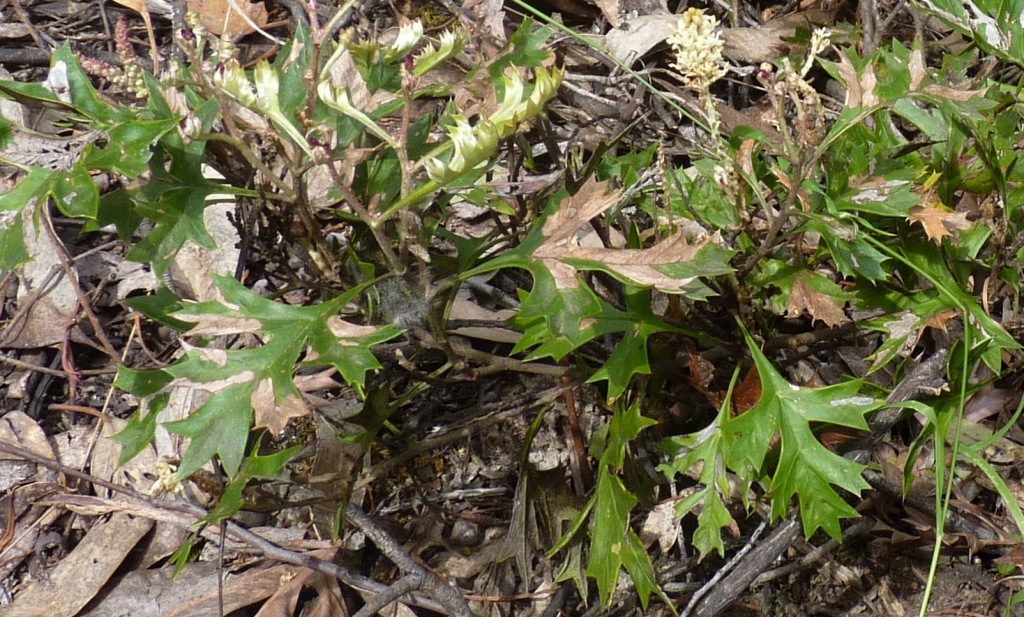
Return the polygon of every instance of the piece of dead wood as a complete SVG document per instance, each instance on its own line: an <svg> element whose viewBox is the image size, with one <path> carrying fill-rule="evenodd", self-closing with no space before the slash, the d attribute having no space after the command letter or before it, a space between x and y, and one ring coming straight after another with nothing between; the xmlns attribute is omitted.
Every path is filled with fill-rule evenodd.
<svg viewBox="0 0 1024 617"><path fill-rule="evenodd" d="M120 617L124 615L135 617L220 617L217 580L222 571L215 562L188 563L176 577L172 566L155 569L132 571L109 586L95 606L80 614L79 617ZM273 595L281 586L282 582L294 578L301 568L286 563L271 566L256 567L237 573L227 573L223 585L223 606L225 614L257 603Z"/></svg>
<svg viewBox="0 0 1024 617"><path fill-rule="evenodd" d="M151 520L118 513L92 527L75 549L43 577L35 580L25 589L16 595L14 601L3 613L5 617L37 617L44 614L53 617L73 617L96 596L142 537L149 531L153 524Z"/></svg>
<svg viewBox="0 0 1024 617"><path fill-rule="evenodd" d="M355 573L339 565L309 555L285 549L243 527L229 521L222 526L209 524L206 530L211 533L223 533L245 543L267 558L294 565L306 567L335 578L371 597L395 598L396 590L401 591L409 603L442 613L463 616L472 616L465 600L456 589L445 584L421 568L416 572L405 560L403 570L414 572L398 584L389 586L367 577ZM136 506L185 514L192 525L209 516L209 512L191 503L154 498L65 466L23 448L0 441L0 453L33 462L69 477L76 478L120 493L125 501ZM30 612L3 614L34 616L44 614L34 610ZM131 520L138 520L129 515L119 512L121 517ZM393 553L388 555L393 560L402 558ZM377 545L384 552L383 539ZM152 520L146 519L147 525L152 525ZM412 560L406 554L405 559Z"/></svg>

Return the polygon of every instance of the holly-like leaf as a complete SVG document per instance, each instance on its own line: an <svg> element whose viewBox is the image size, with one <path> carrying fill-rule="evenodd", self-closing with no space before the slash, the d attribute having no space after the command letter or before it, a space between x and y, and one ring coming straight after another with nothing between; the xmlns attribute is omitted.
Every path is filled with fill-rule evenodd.
<svg viewBox="0 0 1024 617"><path fill-rule="evenodd" d="M761 474L772 473L769 483L773 517L781 517L786 513L794 496L798 497L805 534L809 537L819 526L836 539L841 537L840 519L858 517L857 513L836 490L842 489L857 495L869 485L860 475L863 467L830 451L819 442L810 423L836 425L862 430L867 429L865 415L879 405L873 398L858 396L861 381L851 381L823 388L801 388L789 383L776 371L748 334L747 341L760 377L763 392L756 406L745 413L723 423L723 430L730 440L726 462L732 470L752 469ZM778 439L778 460L773 471L765 468L766 457Z"/></svg>
<svg viewBox="0 0 1024 617"><path fill-rule="evenodd" d="M633 579L645 607L650 594L659 590L645 549L636 534L629 527L629 515L638 499L625 487L616 472L621 470L625 460L627 444L638 436L641 430L657 422L641 415L639 404L635 404L618 407L608 427L608 442L600 457L600 467L594 505L594 524L589 561L586 574L596 579L603 605L607 606L614 591L621 566L625 566Z"/></svg>
<svg viewBox="0 0 1024 617"><path fill-rule="evenodd" d="M295 367L300 360L309 364L335 366L350 385L361 391L368 371L380 368L369 348L399 334L400 330L390 325L379 328L349 324L336 315L362 291L356 288L330 301L307 307L290 306L258 296L230 277L217 276L214 280L225 300L187 305L174 314L174 318L193 324L193 330L208 336L243 333L258 333L262 344L249 349L227 350L190 348L184 360L160 371L140 372L122 369L117 384L138 395L152 395L164 387L191 386L209 393L206 402L186 419L164 425L168 430L189 437L191 441L178 472L179 477L187 477L214 456L218 456L228 473L233 475L239 470L255 409L258 424L278 428L290 417L301 413L301 394L292 381Z"/></svg>
<svg viewBox="0 0 1024 617"><path fill-rule="evenodd" d="M601 302L589 287L580 285L560 286L550 271L542 266L536 266L530 270L534 276L534 286L530 293L524 298L514 323L524 330L524 335L514 348L513 353L536 347L527 357L531 359L546 357L561 358L579 346L592 339L596 335L591 328L597 315L601 312Z"/></svg>
<svg viewBox="0 0 1024 617"><path fill-rule="evenodd" d="M244 381L215 391L206 402L186 419L164 424L166 430L191 438L189 445L182 459L178 473L178 477L188 477L216 455L229 476L234 476L241 464L251 422L252 411L246 400L252 389L252 382Z"/></svg>
<svg viewBox="0 0 1024 617"><path fill-rule="evenodd" d="M955 237L956 232L970 228L970 223L967 219L965 213L957 213L946 211L930 205L916 205L911 208L909 218L911 222L919 223L924 229L929 239L936 243L941 245L942 239L948 236Z"/></svg>
<svg viewBox="0 0 1024 617"><path fill-rule="evenodd" d="M722 423L728 415L728 407L724 407L715 420L701 431L689 435L672 438L666 443L669 450L680 450L680 454L671 461L659 466L659 470L669 476L686 474L700 464L700 469L698 478L703 487L676 505L676 516L681 517L695 511L698 521L698 528L694 533L692 541L702 555L715 551L724 556L724 544L722 540L722 529L737 526L724 503L729 495L729 488L725 472L723 449L728 446L721 428Z"/></svg>
<svg viewBox="0 0 1024 617"><path fill-rule="evenodd" d="M576 270L602 270L624 282L646 287L653 287L669 293L682 293L697 299L704 299L714 293L697 279L701 276L717 276L734 271L728 262L733 252L715 246L716 235L692 245L681 232L660 241L647 249L627 249L582 246L579 241L579 232L583 226L618 202L618 193L607 194L607 183L589 179L575 195L565 198L557 210L545 219L542 230L545 241L533 254L534 258L541 260L555 277L560 288L571 286Z"/></svg>

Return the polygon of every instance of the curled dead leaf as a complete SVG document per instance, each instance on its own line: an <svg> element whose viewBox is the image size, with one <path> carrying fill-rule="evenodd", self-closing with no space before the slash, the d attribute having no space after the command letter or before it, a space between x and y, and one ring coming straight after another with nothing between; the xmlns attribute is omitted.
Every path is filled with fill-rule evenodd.
<svg viewBox="0 0 1024 617"><path fill-rule="evenodd" d="M769 22L758 28L743 27L723 29L724 55L731 60L746 64L758 64L772 61L793 51L793 46L785 40L795 37L798 29L812 30L817 27L830 25L834 22L830 11L818 10L810 10L789 14Z"/></svg>
<svg viewBox="0 0 1024 617"><path fill-rule="evenodd" d="M804 276L795 276L787 304L786 311L787 316L794 317L802 315L805 311L814 320L819 320L829 327L835 327L849 321L842 308L834 298L812 288L808 283Z"/></svg>

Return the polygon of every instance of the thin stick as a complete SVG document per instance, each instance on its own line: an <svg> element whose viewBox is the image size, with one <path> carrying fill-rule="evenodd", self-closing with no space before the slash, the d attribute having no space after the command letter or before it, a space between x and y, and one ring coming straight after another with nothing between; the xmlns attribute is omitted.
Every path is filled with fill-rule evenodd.
<svg viewBox="0 0 1024 617"><path fill-rule="evenodd" d="M337 579L358 590L372 594L387 594L390 587L372 579L355 573L339 565L305 554L286 549L230 521L222 521L222 525L209 525L207 530L220 534L225 532L233 538L251 546L267 558L298 566L306 567ZM194 519L189 526L208 517L209 512L199 506L183 501L172 501L165 499L157 499L67 466L12 444L0 441L0 452L35 463L69 477L80 479L121 494L127 497L129 503L133 502L138 506L187 515ZM410 602L432 611L444 613L453 609L448 603L422 593L412 592ZM437 585L444 586L441 582L434 579Z"/></svg>

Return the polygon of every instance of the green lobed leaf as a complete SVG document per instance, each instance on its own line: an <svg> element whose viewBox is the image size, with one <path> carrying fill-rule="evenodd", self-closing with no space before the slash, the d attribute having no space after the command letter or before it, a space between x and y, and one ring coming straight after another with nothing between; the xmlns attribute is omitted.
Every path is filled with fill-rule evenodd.
<svg viewBox="0 0 1024 617"><path fill-rule="evenodd" d="M646 551L636 534L629 527L629 515L638 499L625 487L616 472L621 471L624 464L628 445L643 430L657 422L641 415L639 400L629 405L617 405L612 419L607 428L607 442L600 455L600 463L593 510L594 514L590 553L586 574L596 579L603 605L607 606L614 591L621 566L625 566L633 581L645 607L651 593L660 592L654 578L653 569Z"/></svg>
<svg viewBox="0 0 1024 617"><path fill-rule="evenodd" d="M58 95L39 82L26 83L14 81L0 80L0 95L11 100L30 106L41 106L52 109L58 109L64 111L74 111L74 106L61 100Z"/></svg>
<svg viewBox="0 0 1024 617"><path fill-rule="evenodd" d="M113 106L102 99L92 85L91 80L81 67L76 56L71 50L70 44L66 43L55 51L52 57L51 67L63 66L66 71L71 99L75 108L88 116L96 124L101 127L112 124L120 120L129 120L132 113L127 110Z"/></svg>
<svg viewBox="0 0 1024 617"><path fill-rule="evenodd" d="M728 496L729 487L725 472L724 454L729 445L722 430L722 422L728 417L729 407L724 405L713 422L700 431L688 435L669 438L662 446L667 452L678 452L671 460L659 466L658 470L669 476L685 474L696 465L701 465L699 480L704 487L676 504L676 516L681 517L697 509L698 527L694 533L692 541L702 555L715 551L724 556L724 546L721 529L734 525L734 520L725 505L724 499Z"/></svg>
<svg viewBox="0 0 1024 617"><path fill-rule="evenodd" d="M152 155L152 148L165 134L176 129L178 124L178 117L159 120L145 120L133 118L124 122L119 122L107 130L108 144L102 149L89 148L83 158L83 162L86 168L93 170L99 169L112 171L132 179L146 171L148 162Z"/></svg>
<svg viewBox="0 0 1024 617"><path fill-rule="evenodd" d="M337 313L361 292L363 288L356 288L330 301L307 307L295 307L261 297L230 277L218 276L213 279L225 300L188 304L169 316L194 325L199 333L216 334L259 332L262 344L249 349L227 350L190 348L182 361L158 371L120 370L116 382L118 386L140 396L153 394L172 384L190 384L209 393L207 401L186 419L166 424L168 430L192 438L178 472L178 477L186 477L217 455L229 475L235 475L242 464L253 412L253 397L260 384L270 383L276 402L288 397L302 397L293 383L294 368L304 355L308 364L334 365L350 385L360 390L369 371L380 367L369 348L400 334L394 325L379 328L349 324L337 318Z"/></svg>
<svg viewBox="0 0 1024 617"><path fill-rule="evenodd" d="M657 583L649 554L635 531L628 529L621 554L622 563L632 580L643 609L647 609L651 594L659 594L667 605L671 606L671 602L665 597Z"/></svg>
<svg viewBox="0 0 1024 617"><path fill-rule="evenodd" d="M14 137L13 126L12 122L0 116L0 150L7 148L13 141Z"/></svg>
<svg viewBox="0 0 1024 617"><path fill-rule="evenodd" d="M647 348L648 333L642 324L636 324L626 330L624 336L606 362L588 379L586 383L592 383L604 380L608 381L607 399L611 401L616 399L624 393L634 374L648 375L651 371L648 359Z"/></svg>
<svg viewBox="0 0 1024 617"><path fill-rule="evenodd" d="M237 475L228 483L216 505L201 522L209 524L229 519L233 516L244 506L243 491L249 481L255 478L276 478L280 476L286 463L300 451L303 446L297 445L283 450L262 456L257 453L258 445L245 459Z"/></svg>
<svg viewBox="0 0 1024 617"><path fill-rule="evenodd" d="M145 417L141 417L142 409L137 411L121 431L114 435L112 439L121 446L121 451L119 456L118 465L123 466L141 452L154 438L158 415L166 405L169 399L169 393L162 393L153 397L148 404Z"/></svg>
<svg viewBox="0 0 1024 617"><path fill-rule="evenodd" d="M658 424L655 420L645 417L641 414L639 401L634 401L631 405L625 406L621 404L617 405L611 421L608 427L608 442L600 457L601 464L615 471L620 471L625 461L626 451L628 443L635 439L643 429Z"/></svg>
<svg viewBox="0 0 1024 617"><path fill-rule="evenodd" d="M0 209L0 271L9 271L29 260L24 241L24 213L4 212Z"/></svg>
<svg viewBox="0 0 1024 617"><path fill-rule="evenodd" d="M696 214L699 221L713 229L732 229L740 223L741 219L736 203L727 197L714 180L714 171L717 161L709 159L702 159L694 162L694 166L700 173L695 177L691 177L684 168L675 172L675 180L668 184L672 211L678 216L689 218ZM684 194L679 195L675 188L680 186Z"/></svg>
<svg viewBox="0 0 1024 617"><path fill-rule="evenodd" d="M580 283L579 287L568 289L557 289L554 278L543 264L534 262L530 269L534 277L534 286L522 303L513 323L524 330L524 336L517 344L512 353L518 353L533 346L538 345L528 356L528 360L550 356L557 360L594 337L593 331L588 331L586 324L601 312L601 302L590 288Z"/></svg>
<svg viewBox="0 0 1024 617"><path fill-rule="evenodd" d="M508 40L506 53L487 67L488 72L495 83L499 83L504 69L509 66L527 67L532 68L541 66L542 62L547 59L551 52L543 47L545 43L552 35L554 31L548 26L537 28L532 18L525 18L517 30Z"/></svg>
<svg viewBox="0 0 1024 617"><path fill-rule="evenodd" d="M294 118L297 111L306 105L307 88L304 80L308 78L308 73L316 46L311 39L309 28L300 23L293 36L289 38L288 42L276 56L273 65L280 77L280 87L279 100L281 109L289 118ZM323 49L321 53L327 52L324 58L331 54Z"/></svg>
<svg viewBox="0 0 1024 617"><path fill-rule="evenodd" d="M209 195L217 194L237 194L238 189L210 181L203 177L200 158L191 152L171 152L172 162L169 170L164 167L162 149L157 149L157 155L150 162L151 179L141 188L129 193L134 204L136 213L155 222L153 229L129 251L128 258L134 261L150 262L157 277L162 276L187 239L204 248L215 249L216 244L207 231L203 217Z"/></svg>
<svg viewBox="0 0 1024 617"><path fill-rule="evenodd" d="M679 331L653 314L651 309L652 295L651 290L626 287L626 311L620 311L602 302L602 312L595 325L595 336L621 332L625 335L606 362L588 379L588 384L604 380L608 381L607 400L613 401L619 398L625 391L635 374L651 374L647 344L650 336L657 333Z"/></svg>
<svg viewBox="0 0 1024 617"><path fill-rule="evenodd" d="M135 204L128 191L122 188L107 192L100 196L95 219L86 220L83 230L87 232L97 231L108 225L115 225L119 237L122 241L129 241L143 220L143 216L136 211Z"/></svg>
<svg viewBox="0 0 1024 617"><path fill-rule="evenodd" d="M169 385L174 376L163 370L141 371L122 366L118 370L114 382L114 386L140 397L151 396Z"/></svg>
<svg viewBox="0 0 1024 617"><path fill-rule="evenodd" d="M757 347L752 338L746 333L746 339L760 377L762 393L756 405L745 413L724 423L723 430L731 439L727 463L734 471L749 468L763 474L769 472L764 468L766 455L773 447L773 440L779 439L778 458L769 484L773 517L781 517L786 513L794 496L798 498L805 535L809 536L820 527L837 539L841 537L840 519L858 517L857 513L837 491L837 487L857 495L869 486L861 476L863 467L829 450L820 443L811 426L811 422L867 430L865 415L879 406L875 400L857 395L861 381L850 381L823 388L803 388L792 385L779 374Z"/></svg>
<svg viewBox="0 0 1024 617"><path fill-rule="evenodd" d="M966 3L955 0L928 0L921 3L921 8L938 18L962 34L971 39L985 51L1011 63L1019 63L1024 54L1024 26L1019 18L1024 11L1024 3L1019 0L978 0Z"/></svg>
<svg viewBox="0 0 1024 617"><path fill-rule="evenodd" d="M862 237L863 232L852 230L852 236L847 234L837 234L835 228L830 229L825 225L820 225L817 221L808 222L808 228L819 231L839 272L845 276L854 276L869 282L889 280L890 272L885 266L889 258L865 241Z"/></svg>
<svg viewBox="0 0 1024 617"><path fill-rule="evenodd" d="M608 467L602 466L599 472L594 510L594 522L591 537L590 553L586 574L596 580L602 605L608 607L615 590L626 547L629 513L638 501L624 486L619 478L611 472Z"/></svg>
<svg viewBox="0 0 1024 617"><path fill-rule="evenodd" d="M229 477L235 476L241 466L252 418L251 397L256 385L252 380L225 387L212 393L207 401L187 418L162 425L170 432L189 437L190 441L177 472L177 477L186 478L198 470L215 456L219 457L222 466Z"/></svg>

